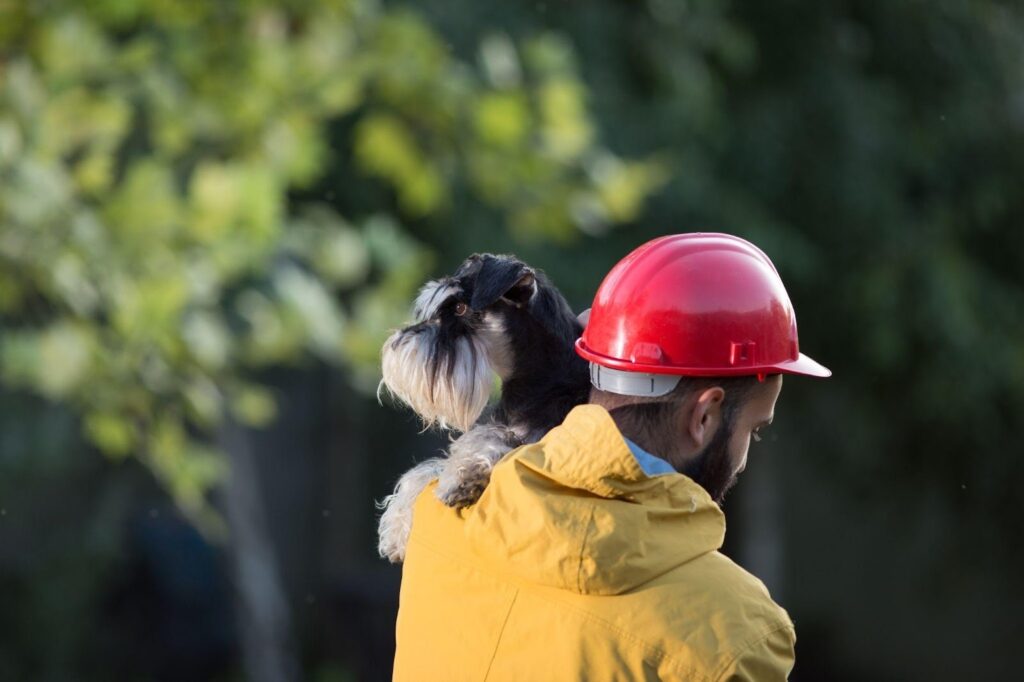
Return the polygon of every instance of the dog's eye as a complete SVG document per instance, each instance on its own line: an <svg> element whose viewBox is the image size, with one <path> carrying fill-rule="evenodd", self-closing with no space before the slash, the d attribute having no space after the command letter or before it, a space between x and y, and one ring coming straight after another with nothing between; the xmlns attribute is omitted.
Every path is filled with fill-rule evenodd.
<svg viewBox="0 0 1024 682"><path fill-rule="evenodd" d="M467 304L463 302L458 302L454 308L454 312L456 316L464 316L468 310Z"/></svg>

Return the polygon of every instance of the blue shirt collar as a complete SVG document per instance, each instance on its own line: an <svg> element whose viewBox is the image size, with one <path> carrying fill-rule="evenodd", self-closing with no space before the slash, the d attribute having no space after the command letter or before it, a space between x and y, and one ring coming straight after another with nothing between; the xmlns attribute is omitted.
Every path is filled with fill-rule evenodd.
<svg viewBox="0 0 1024 682"><path fill-rule="evenodd" d="M632 441L628 438L624 438L625 442L631 451L644 473L650 476L654 476L672 473L676 473L675 469L665 460L648 452Z"/></svg>

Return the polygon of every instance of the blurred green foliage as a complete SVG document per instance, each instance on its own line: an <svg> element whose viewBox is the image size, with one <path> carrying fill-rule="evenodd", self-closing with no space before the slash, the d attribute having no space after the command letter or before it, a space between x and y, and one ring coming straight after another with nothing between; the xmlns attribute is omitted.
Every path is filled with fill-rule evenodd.
<svg viewBox="0 0 1024 682"><path fill-rule="evenodd" d="M207 491L224 476L225 464L215 445L216 428L226 413L248 425L266 425L275 415L275 395L256 378L255 369L313 359L355 366L357 384L373 385L379 348L388 328L402 321L414 290L432 270L431 250L410 237L402 223L451 212L454 186L465 187L520 235L562 242L637 216L646 197L668 179L664 162L621 160L599 143L571 50L562 39L546 33L517 44L498 34L482 41L478 63L458 59L424 19L409 10L385 10L369 0L280 3L98 0L94 2L0 3L0 380L71 406L80 414L86 437L112 458L139 456L196 522L213 531L219 522L206 503ZM325 200L299 198L324 175L327 164L350 166L392 189L397 201L354 216ZM344 122L352 156L338 159L327 130Z"/></svg>

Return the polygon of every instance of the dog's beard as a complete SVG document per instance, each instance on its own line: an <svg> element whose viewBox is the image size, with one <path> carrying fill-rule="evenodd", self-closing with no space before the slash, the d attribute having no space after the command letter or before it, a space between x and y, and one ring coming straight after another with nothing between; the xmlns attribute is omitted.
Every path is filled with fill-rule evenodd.
<svg viewBox="0 0 1024 682"><path fill-rule="evenodd" d="M438 342L439 327L430 324L409 330L396 331L385 343L382 355L382 387L414 410L422 420L426 427L437 426L444 429L455 429L465 432L474 424L487 405L493 380L485 339L467 334L444 344L444 348L440 348Z"/></svg>
<svg viewBox="0 0 1024 682"><path fill-rule="evenodd" d="M429 281L420 291L413 306L414 317L419 324L396 332L385 342L382 354L382 388L414 409L427 428L433 426L465 432L474 424L484 410L490 396L494 373L506 380L513 372L513 359L502 318L491 310L471 329L464 329L464 334L453 340L443 339L441 327L435 319L444 304L461 291L459 285L451 279Z"/></svg>

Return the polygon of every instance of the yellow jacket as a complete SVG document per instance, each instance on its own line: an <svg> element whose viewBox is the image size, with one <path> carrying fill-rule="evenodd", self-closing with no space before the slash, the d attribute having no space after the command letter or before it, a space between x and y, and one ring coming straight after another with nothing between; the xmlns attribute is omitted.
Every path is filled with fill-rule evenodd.
<svg viewBox="0 0 1024 682"><path fill-rule="evenodd" d="M646 475L606 411L599 406L580 406L539 442L516 449L495 466L490 484L476 505L457 512L436 500L432 485L418 498L403 571L393 679L423 681L666 680L784 680L793 665L795 634L787 613L773 602L762 583L717 551L724 539L724 515L700 486L681 473Z"/></svg>

